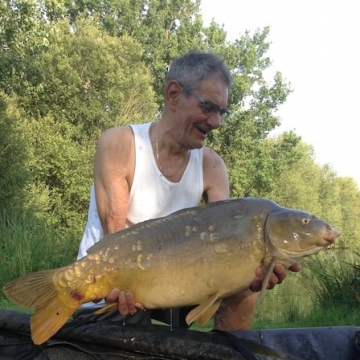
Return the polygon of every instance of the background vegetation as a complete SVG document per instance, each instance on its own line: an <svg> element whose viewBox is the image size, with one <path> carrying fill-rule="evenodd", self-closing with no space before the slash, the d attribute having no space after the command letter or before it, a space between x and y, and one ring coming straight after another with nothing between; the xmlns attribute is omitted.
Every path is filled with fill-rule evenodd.
<svg viewBox="0 0 360 360"><path fill-rule="evenodd" d="M360 230L360 193L355 180L338 176L329 165L321 166L314 162L313 149L294 132L286 132L275 138L268 135L281 123L276 112L292 91L290 84L276 71L270 80L263 75L272 63L267 54L269 28L260 29L252 34L247 32L233 42L229 42L222 27L213 21L208 27L203 25L199 9L200 1L184 0L58 0L50 1L36 0L0 1L0 251L0 286L10 279L30 271L58 266L74 260L86 220L90 186L92 181L92 162L97 139L102 131L112 126L156 120L163 109L162 88L167 66L174 57L192 49L212 51L222 55L234 74L234 85L229 99L230 117L208 140L208 145L220 154L226 163L231 178L231 197L254 196L269 197L282 205L312 212L335 225L342 233L337 246L344 248L359 248Z"/></svg>

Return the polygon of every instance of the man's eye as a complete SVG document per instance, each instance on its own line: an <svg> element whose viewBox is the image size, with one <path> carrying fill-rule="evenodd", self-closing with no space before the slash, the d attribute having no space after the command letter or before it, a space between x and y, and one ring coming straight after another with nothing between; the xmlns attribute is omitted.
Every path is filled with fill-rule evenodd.
<svg viewBox="0 0 360 360"><path fill-rule="evenodd" d="M220 110L218 106L210 102L207 102L203 104L203 108L205 112L212 113L216 113Z"/></svg>

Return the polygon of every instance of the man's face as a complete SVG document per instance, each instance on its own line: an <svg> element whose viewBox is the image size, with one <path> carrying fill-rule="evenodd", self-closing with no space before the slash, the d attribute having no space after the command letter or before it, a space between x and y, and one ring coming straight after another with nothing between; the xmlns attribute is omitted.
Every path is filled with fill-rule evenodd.
<svg viewBox="0 0 360 360"><path fill-rule="evenodd" d="M228 97L228 87L217 77L212 77L202 81L196 89L183 87L181 97L179 100L175 113L178 119L179 126L176 134L179 141L189 148L200 148L205 144L203 143L210 131L219 128L221 119L220 113L226 109Z"/></svg>

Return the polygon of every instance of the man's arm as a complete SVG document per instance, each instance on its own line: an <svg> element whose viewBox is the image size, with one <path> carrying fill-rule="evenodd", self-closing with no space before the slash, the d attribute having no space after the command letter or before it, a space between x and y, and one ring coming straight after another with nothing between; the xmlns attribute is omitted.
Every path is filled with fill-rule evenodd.
<svg viewBox="0 0 360 360"><path fill-rule="evenodd" d="M133 177L135 163L134 144L133 134L130 127L119 127L109 129L102 134L98 141L94 165L94 181L97 207L99 216L105 235L110 234L125 228L128 206L129 195ZM139 309L143 309L143 306L135 301L133 294L122 291L118 289L113 289L108 295L106 299L106 303L111 303L118 302L118 309L121 314L125 315L129 313L133 314Z"/></svg>
<svg viewBox="0 0 360 360"><path fill-rule="evenodd" d="M99 216L105 235L110 234L125 228L130 187L129 182L131 180L131 170L134 165L132 132L129 127L110 128L102 134L98 141L94 164L94 181L97 207Z"/></svg>
<svg viewBox="0 0 360 360"><path fill-rule="evenodd" d="M254 275L254 281L249 289L233 295L223 300L219 309L215 315L214 325L214 329L227 331L244 330L250 330L253 321L258 294L267 270L263 267L259 267ZM204 198L206 202L210 202L229 199L229 181L225 165L222 159L213 151L204 147ZM286 276L286 269L280 265L276 265L269 280L268 288L273 288L276 284L280 284ZM298 271L302 268L299 264L295 264L289 268L292 271Z"/></svg>
<svg viewBox="0 0 360 360"><path fill-rule="evenodd" d="M220 156L218 155L212 150L208 148L204 147L203 154L203 170L204 192L203 196L206 203L223 200L229 199L229 180L226 168L224 163Z"/></svg>

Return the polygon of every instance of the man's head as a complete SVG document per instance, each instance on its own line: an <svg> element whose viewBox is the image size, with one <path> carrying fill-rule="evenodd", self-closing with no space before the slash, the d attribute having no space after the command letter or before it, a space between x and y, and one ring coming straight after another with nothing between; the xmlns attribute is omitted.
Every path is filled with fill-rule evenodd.
<svg viewBox="0 0 360 360"><path fill-rule="evenodd" d="M185 147L189 149L198 148L202 147L207 136L212 130L217 129L220 125L221 118L227 111L227 106L228 94L231 84L231 76L230 71L219 56L211 53L195 52L194 51L177 58L171 63L164 89L165 110L163 116L173 126L175 139Z"/></svg>
<svg viewBox="0 0 360 360"><path fill-rule="evenodd" d="M231 86L231 74L228 68L225 64L222 58L215 54L195 51L192 51L184 55L174 59L171 64L168 72L165 84L165 89L170 82L175 80L190 89L196 89L202 80L212 77L218 77L219 81L220 79L229 90Z"/></svg>

